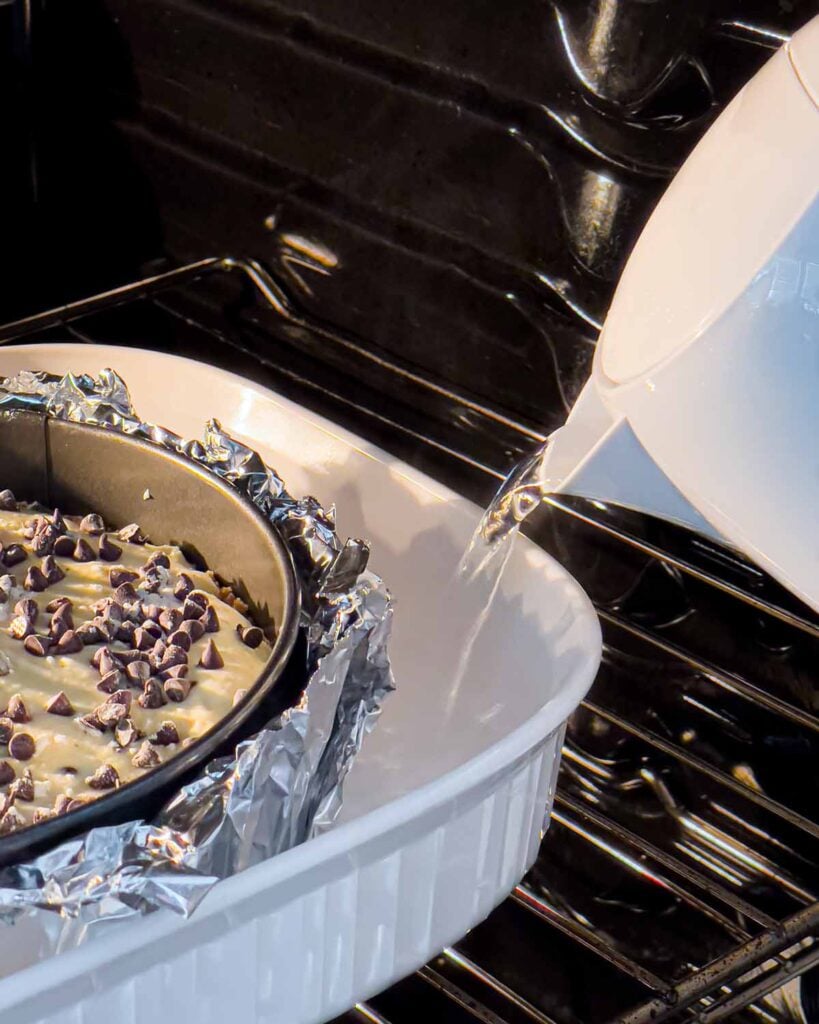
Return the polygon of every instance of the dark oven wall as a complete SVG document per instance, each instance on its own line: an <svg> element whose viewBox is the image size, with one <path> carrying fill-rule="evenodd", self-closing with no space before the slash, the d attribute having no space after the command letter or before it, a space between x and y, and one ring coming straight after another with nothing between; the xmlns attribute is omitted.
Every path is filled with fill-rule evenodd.
<svg viewBox="0 0 819 1024"><path fill-rule="evenodd" d="M158 264L225 254L255 257L274 270L302 305L361 341L545 431L558 425L587 371L593 343L628 251L667 181L719 109L786 35L816 11L816 0L588 0L440 0L436 4L389 0L72 0L23 0L5 8L12 70L16 235L3 258L9 262L3 319L127 280Z"/></svg>

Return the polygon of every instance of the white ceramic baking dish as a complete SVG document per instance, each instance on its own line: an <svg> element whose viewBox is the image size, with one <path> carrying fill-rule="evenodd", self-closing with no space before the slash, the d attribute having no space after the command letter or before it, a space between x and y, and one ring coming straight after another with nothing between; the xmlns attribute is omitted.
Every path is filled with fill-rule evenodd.
<svg viewBox="0 0 819 1024"><path fill-rule="evenodd" d="M253 445L283 475L292 493L309 493L338 508L339 532L371 540L373 569L387 579L397 601L392 656L398 685L348 779L341 819L330 832L216 886L189 921L164 912L105 926L79 938L75 948L55 950L53 919L46 913L0 929L0 1019L11 1024L137 1024L168 1020L297 1024L328 1019L408 973L484 918L518 881L535 856L548 816L566 719L586 693L600 660L601 640L596 614L578 585L549 556L525 539L517 538L499 587L459 585L454 571L480 514L475 506L355 436L250 382L202 364L133 349L51 344L0 348L0 376L26 369L95 372L110 365L125 377L140 415L187 436L198 436L210 416Z"/></svg>

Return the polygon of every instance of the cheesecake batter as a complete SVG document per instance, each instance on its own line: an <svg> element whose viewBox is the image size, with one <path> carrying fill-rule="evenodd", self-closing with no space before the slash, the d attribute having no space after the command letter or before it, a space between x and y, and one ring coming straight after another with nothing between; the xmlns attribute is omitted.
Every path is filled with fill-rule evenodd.
<svg viewBox="0 0 819 1024"><path fill-rule="evenodd" d="M258 677L271 651L266 638L247 618L245 605L209 573L192 569L178 547L147 544L135 525L110 533L98 515L80 518L18 510L12 494L3 491L0 495L0 825L0 835L96 798L153 768L217 724Z"/></svg>

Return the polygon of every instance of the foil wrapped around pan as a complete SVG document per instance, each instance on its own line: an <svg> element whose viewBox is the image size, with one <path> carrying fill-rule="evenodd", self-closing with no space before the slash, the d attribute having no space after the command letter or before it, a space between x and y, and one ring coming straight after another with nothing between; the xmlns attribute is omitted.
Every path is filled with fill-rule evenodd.
<svg viewBox="0 0 819 1024"><path fill-rule="evenodd" d="M305 841L331 826L341 806L343 781L367 732L372 728L385 695L394 687L387 652L392 602L383 581L367 570L368 548L361 540L341 541L336 533L333 510L325 510L314 498L293 499L282 481L255 452L228 435L214 419L207 424L203 440L186 440L163 427L140 421L124 381L110 369L98 376L68 374L63 377L28 371L0 381L0 411L34 409L55 418L91 424L142 438L202 463L248 497L280 531L291 550L302 590L302 615L307 637L309 678L301 702L236 747L234 756L213 761L151 820L93 829L28 862L0 869L0 916L10 922L26 910L49 909L60 915L48 929L55 946L65 948L80 941L90 925L164 907L189 915L216 882Z"/></svg>

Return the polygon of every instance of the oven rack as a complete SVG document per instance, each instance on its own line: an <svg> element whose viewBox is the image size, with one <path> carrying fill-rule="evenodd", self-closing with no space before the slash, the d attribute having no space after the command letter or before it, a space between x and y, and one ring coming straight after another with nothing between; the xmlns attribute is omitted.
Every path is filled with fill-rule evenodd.
<svg viewBox="0 0 819 1024"><path fill-rule="evenodd" d="M536 537L586 585L604 622L605 666L569 733L553 819L536 867L489 920L403 983L347 1014L349 1020L402 1024L429 1012L434 1019L502 1024L617 1020L635 1024L651 1021L792 1020L795 980L819 964L819 903L817 899L819 832L815 814L777 781L767 786L743 760L655 719L621 697L647 674L670 676L701 719L709 714L741 736L732 745L745 754L762 735L788 739L781 760L815 751L819 720L810 701L818 673L803 670L819 646L819 622L780 587L732 552L618 509L560 498L551 501L533 527ZM155 273L132 283L0 327L0 342L62 339L155 347L226 366L342 422L478 500L486 500L514 459L544 438L535 425L523 424L302 313L274 277L253 260L218 257ZM636 921L651 915L651 899L660 890L665 900L652 928L665 916L685 921L676 947L676 925L664 933L666 970L660 969ZM559 851L569 846L576 869L594 860L597 879L577 878ZM651 793L657 805L643 817L629 817L629 804ZM612 875L618 878L616 897L595 900L595 885L607 892ZM597 977L602 993L582 994L579 979ZM622 763L599 749L601 737L624 755ZM800 667L800 689L783 663L795 660ZM755 657L741 650L751 628ZM607 915L618 901L633 911ZM702 701L702 686L714 703Z"/></svg>

